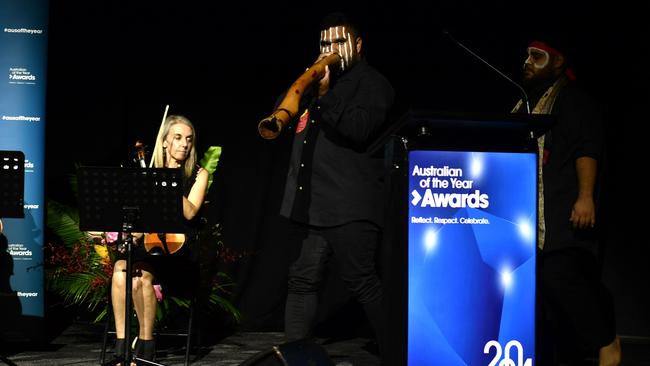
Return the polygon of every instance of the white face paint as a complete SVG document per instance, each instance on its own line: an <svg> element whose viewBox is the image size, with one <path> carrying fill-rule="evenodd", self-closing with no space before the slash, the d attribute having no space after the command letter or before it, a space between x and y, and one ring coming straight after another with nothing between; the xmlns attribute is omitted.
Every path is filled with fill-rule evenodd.
<svg viewBox="0 0 650 366"><path fill-rule="evenodd" d="M320 48L320 52L323 53L334 52L339 54L341 58L340 65L342 71L344 71L350 67L351 63L356 57L356 50L353 46L353 38L349 31L343 26L337 26L335 27L330 27L329 29L321 31Z"/></svg>
<svg viewBox="0 0 650 366"><path fill-rule="evenodd" d="M549 53L545 50L534 47L529 47L527 50L528 56L524 64L524 69L528 65L530 65L537 69L542 69L547 66L550 59Z"/></svg>

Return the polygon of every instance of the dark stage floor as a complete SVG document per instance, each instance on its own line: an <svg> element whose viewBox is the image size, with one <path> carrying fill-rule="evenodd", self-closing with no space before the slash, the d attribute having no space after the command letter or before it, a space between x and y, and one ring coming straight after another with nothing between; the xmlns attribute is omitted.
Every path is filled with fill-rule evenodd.
<svg viewBox="0 0 650 366"><path fill-rule="evenodd" d="M15 345L7 351L6 346L3 355L7 358L0 361L0 366L4 363L10 365L99 365L102 343L103 325L78 320L71 323L61 334L48 344L39 346L22 344ZM237 366L263 351L269 350L273 346L283 343L283 334L278 332L237 332L219 339L213 340L203 340L191 355L191 365ZM319 339L318 343L322 344L335 364L361 366L378 365L378 358L370 350L368 339L364 338L337 339ZM650 345L647 340L623 337L622 341L624 356L622 366L650 366ZM175 337L160 337L158 341L157 362L167 365L182 365L184 358L183 340ZM596 366L597 362L593 360L583 365ZM108 358L111 354L109 349Z"/></svg>
<svg viewBox="0 0 650 366"><path fill-rule="evenodd" d="M49 344L40 346L14 345L15 348L3 353L6 358L5 363L11 365L99 365L102 343L103 325L76 320ZM268 350L273 346L283 343L283 333L275 332L238 332L216 341L202 341L202 345L196 349L190 357L191 365L237 366L260 352ZM318 343L322 344L334 363L349 361L353 366L369 366L378 364L378 358L366 349L368 345L368 339L362 338L331 340L319 339ZM169 365L183 365L184 357L183 339L176 337L159 337L157 345L157 362ZM111 354L107 353L108 360Z"/></svg>

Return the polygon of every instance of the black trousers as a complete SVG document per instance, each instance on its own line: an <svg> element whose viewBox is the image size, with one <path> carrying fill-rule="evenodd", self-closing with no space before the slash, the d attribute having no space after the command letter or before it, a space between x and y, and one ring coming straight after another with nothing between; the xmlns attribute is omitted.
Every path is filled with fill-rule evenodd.
<svg viewBox="0 0 650 366"><path fill-rule="evenodd" d="M611 295L602 283L600 269L596 258L591 252L581 248L567 248L548 252L538 252L537 274L538 278L538 364L556 364L558 360L564 363L574 361L578 363L580 359L595 352L602 347L611 343L615 337L615 321L613 300Z"/></svg>
<svg viewBox="0 0 650 366"><path fill-rule="evenodd" d="M380 228L371 222L357 221L339 226L325 228L304 226L296 224L295 229L304 231L304 236L299 256L289 269L288 294L285 311L285 332L287 340L291 341L310 337L316 316L318 301L318 293L323 280L325 266L332 255L336 257L342 279L350 291L362 305L370 323L376 333L380 349L384 341L385 325L383 307L383 291L375 266L375 255L380 236Z"/></svg>

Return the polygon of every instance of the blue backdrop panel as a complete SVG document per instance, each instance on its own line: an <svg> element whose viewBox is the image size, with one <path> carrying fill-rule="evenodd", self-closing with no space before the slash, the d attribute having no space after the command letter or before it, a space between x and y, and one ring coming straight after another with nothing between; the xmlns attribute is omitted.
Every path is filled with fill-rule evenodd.
<svg viewBox="0 0 650 366"><path fill-rule="evenodd" d="M514 153L439 151L411 151L409 155L408 278L408 365L478 365L505 364L517 366L531 366L534 359L535 267L536 232L536 156L530 153Z"/></svg>
<svg viewBox="0 0 650 366"><path fill-rule="evenodd" d="M38 324L37 320L44 316L43 293L43 255L44 195L44 148L47 48L48 0L0 0L0 150L22 151L25 156L24 218L2 218L5 234L8 240L8 252L12 258L13 272L10 279L10 285L20 303L22 329L17 330L28 335L37 331L29 324Z"/></svg>

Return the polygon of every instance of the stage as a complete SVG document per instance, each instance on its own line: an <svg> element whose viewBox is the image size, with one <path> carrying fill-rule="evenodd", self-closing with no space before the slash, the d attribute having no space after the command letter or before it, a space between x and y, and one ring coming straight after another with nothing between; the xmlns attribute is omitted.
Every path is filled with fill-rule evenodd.
<svg viewBox="0 0 650 366"><path fill-rule="evenodd" d="M87 321L75 320L61 334L48 344L41 345L17 344L3 350L2 356L6 357L9 365L99 365L102 345L103 324L94 324ZM283 332L237 332L218 338L203 331L201 343L193 351L190 357L190 365L236 366L257 354L283 342ZM367 338L327 339L320 338L316 341L325 348L334 364L348 362L355 366L365 366L378 365L378 357L369 351ZM184 338L170 337L160 337L157 341L157 362L167 365L183 365L185 351L183 347ZM108 342L107 361L112 357L112 342Z"/></svg>
<svg viewBox="0 0 650 366"><path fill-rule="evenodd" d="M85 320L73 320L50 343L38 345L30 344L3 344L1 350L2 359L0 365L59 365L100 365L100 361L104 325L100 323L95 324ZM218 335L216 331L202 330L200 340L196 341L190 357L190 365L237 366L259 353L284 342L282 332L254 332L232 331L225 335ZM334 365L372 366L380 364L369 339L359 335L343 338L317 338L316 342L326 349ZM623 336L621 340L623 352L623 360L620 366L650 366L650 345L647 340ZM157 362L167 365L183 365L184 357L183 339L174 337L159 337L157 343ZM598 362L594 357L585 361L581 366L597 366ZM107 361L112 355L112 342L108 342Z"/></svg>

